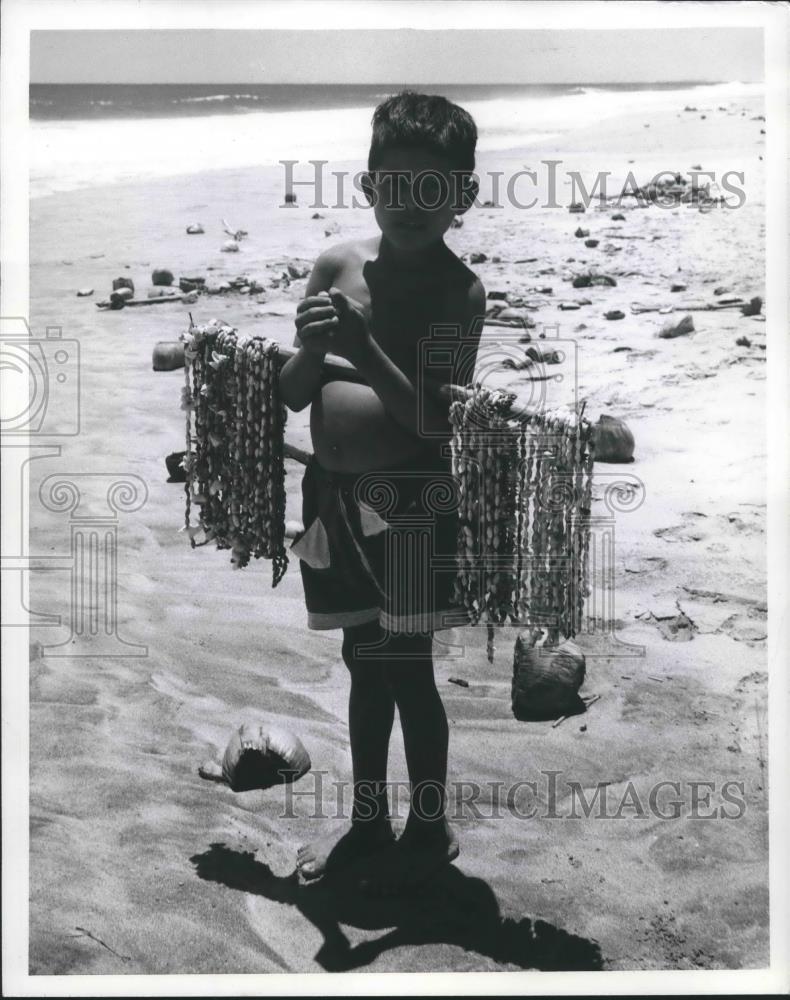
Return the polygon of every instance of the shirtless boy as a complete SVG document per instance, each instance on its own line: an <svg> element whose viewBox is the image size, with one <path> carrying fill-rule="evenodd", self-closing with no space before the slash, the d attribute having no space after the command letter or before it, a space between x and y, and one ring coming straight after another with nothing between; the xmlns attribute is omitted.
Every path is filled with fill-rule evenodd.
<svg viewBox="0 0 790 1000"><path fill-rule="evenodd" d="M375 892L396 892L419 883L458 855L458 844L445 816L448 724L433 672L432 637L451 603L452 576L447 557L435 572L422 554L392 582L392 532L403 531L403 516L432 517L433 551L451 558L455 550L455 513L425 500L425 485L450 479L448 403L435 392L437 384L458 379L459 364L470 381L486 305L482 283L447 247L443 238L454 218L470 206L477 191L473 175L476 128L469 114L443 98L406 92L386 100L374 113L372 143L363 188L373 208L380 235L330 248L316 262L296 316L298 352L281 371L281 389L287 406L297 412L310 404L314 455L303 478L304 532L292 548L300 556L310 628L344 628L343 659L350 673L349 726L354 786L351 826L301 848L296 862L303 879L315 879L370 854L381 852L366 885ZM386 783L389 741L396 707L401 721L410 786L410 809L403 833L396 841L391 824ZM457 327L461 335L444 367L426 369L419 346L437 324ZM327 352L348 359L367 384L326 380L321 369ZM390 489L384 507L375 505L376 483ZM412 580L428 572L428 586L415 586Z"/></svg>

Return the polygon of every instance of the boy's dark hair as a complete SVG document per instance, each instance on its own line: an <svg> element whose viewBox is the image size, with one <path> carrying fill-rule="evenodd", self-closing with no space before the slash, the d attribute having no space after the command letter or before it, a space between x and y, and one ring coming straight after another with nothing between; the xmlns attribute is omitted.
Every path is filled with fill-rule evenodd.
<svg viewBox="0 0 790 1000"><path fill-rule="evenodd" d="M387 99L376 108L372 121L372 138L367 167L371 172L377 169L386 151L394 147L427 148L446 157L451 163L453 169L470 171L474 169L477 128L470 114L442 96L421 94L413 91L404 91Z"/></svg>

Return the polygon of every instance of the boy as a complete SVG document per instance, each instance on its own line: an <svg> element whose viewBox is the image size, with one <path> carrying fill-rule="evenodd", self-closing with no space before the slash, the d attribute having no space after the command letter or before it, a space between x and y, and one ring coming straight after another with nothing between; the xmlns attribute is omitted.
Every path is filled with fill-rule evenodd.
<svg viewBox="0 0 790 1000"><path fill-rule="evenodd" d="M441 97L404 92L383 102L374 112L372 142L363 189L374 210L380 236L333 247L318 258L296 317L298 353L282 368L281 389L286 404L296 412L311 404L311 434L315 454L303 480L304 532L291 548L300 556L310 628L344 628L343 659L350 673L349 725L354 787L351 828L301 848L296 863L304 879L314 879L368 854L383 852L366 886L374 891L395 892L417 884L458 856L457 842L445 816L448 725L433 676L432 631L441 627L451 600L457 521L452 505L429 497L431 486L453 490L447 446L449 440L448 403L434 391L443 382L471 380L485 309L485 292L480 281L448 248L442 239L454 219L469 208L478 190L473 174L477 131L469 113ZM390 822L386 787L388 747L396 705L400 716L411 791L410 810L403 834L396 842ZM461 333L440 368L422 363L419 342L430 337L435 323L457 328ZM431 551L397 562L394 545L407 537L409 524L429 524ZM322 363L327 352L347 358L367 384L323 380ZM431 554L445 556L432 568Z"/></svg>

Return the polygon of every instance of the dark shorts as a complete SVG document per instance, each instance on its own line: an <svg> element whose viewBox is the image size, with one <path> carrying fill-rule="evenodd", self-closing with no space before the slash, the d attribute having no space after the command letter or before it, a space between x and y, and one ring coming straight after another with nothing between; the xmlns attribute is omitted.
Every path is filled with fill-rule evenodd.
<svg viewBox="0 0 790 1000"><path fill-rule="evenodd" d="M363 473L340 473L327 471L312 457L307 466L302 483L304 529L290 548L299 557L310 629L332 629L378 621L387 632L425 633L462 624L466 617L453 603L456 569L458 496L449 461L432 452L414 457L395 467Z"/></svg>

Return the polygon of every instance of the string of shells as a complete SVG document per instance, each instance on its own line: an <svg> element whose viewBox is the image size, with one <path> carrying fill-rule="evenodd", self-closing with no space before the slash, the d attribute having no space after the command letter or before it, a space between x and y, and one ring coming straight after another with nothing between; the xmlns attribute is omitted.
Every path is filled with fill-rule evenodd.
<svg viewBox="0 0 790 1000"><path fill-rule="evenodd" d="M453 470L460 492L458 546L455 600L466 609L470 623L488 625L488 656L492 659L494 627L507 623L544 627L551 645L580 631L587 587L593 457L592 427L573 410L549 411L516 419L510 415L513 395L477 385L465 399L451 404Z"/></svg>
<svg viewBox="0 0 790 1000"><path fill-rule="evenodd" d="M182 391L182 407L186 415L186 494L185 527L193 547L214 542L219 549L231 549L231 565L238 570L248 565L251 557L272 559L274 587L282 579L288 564L285 547L285 502L284 433L286 410L280 396L277 358L278 344L259 337L240 338L235 329L214 319L202 327L191 323L188 333L181 337L185 344L185 385ZM198 525L191 524L194 506L199 507Z"/></svg>

